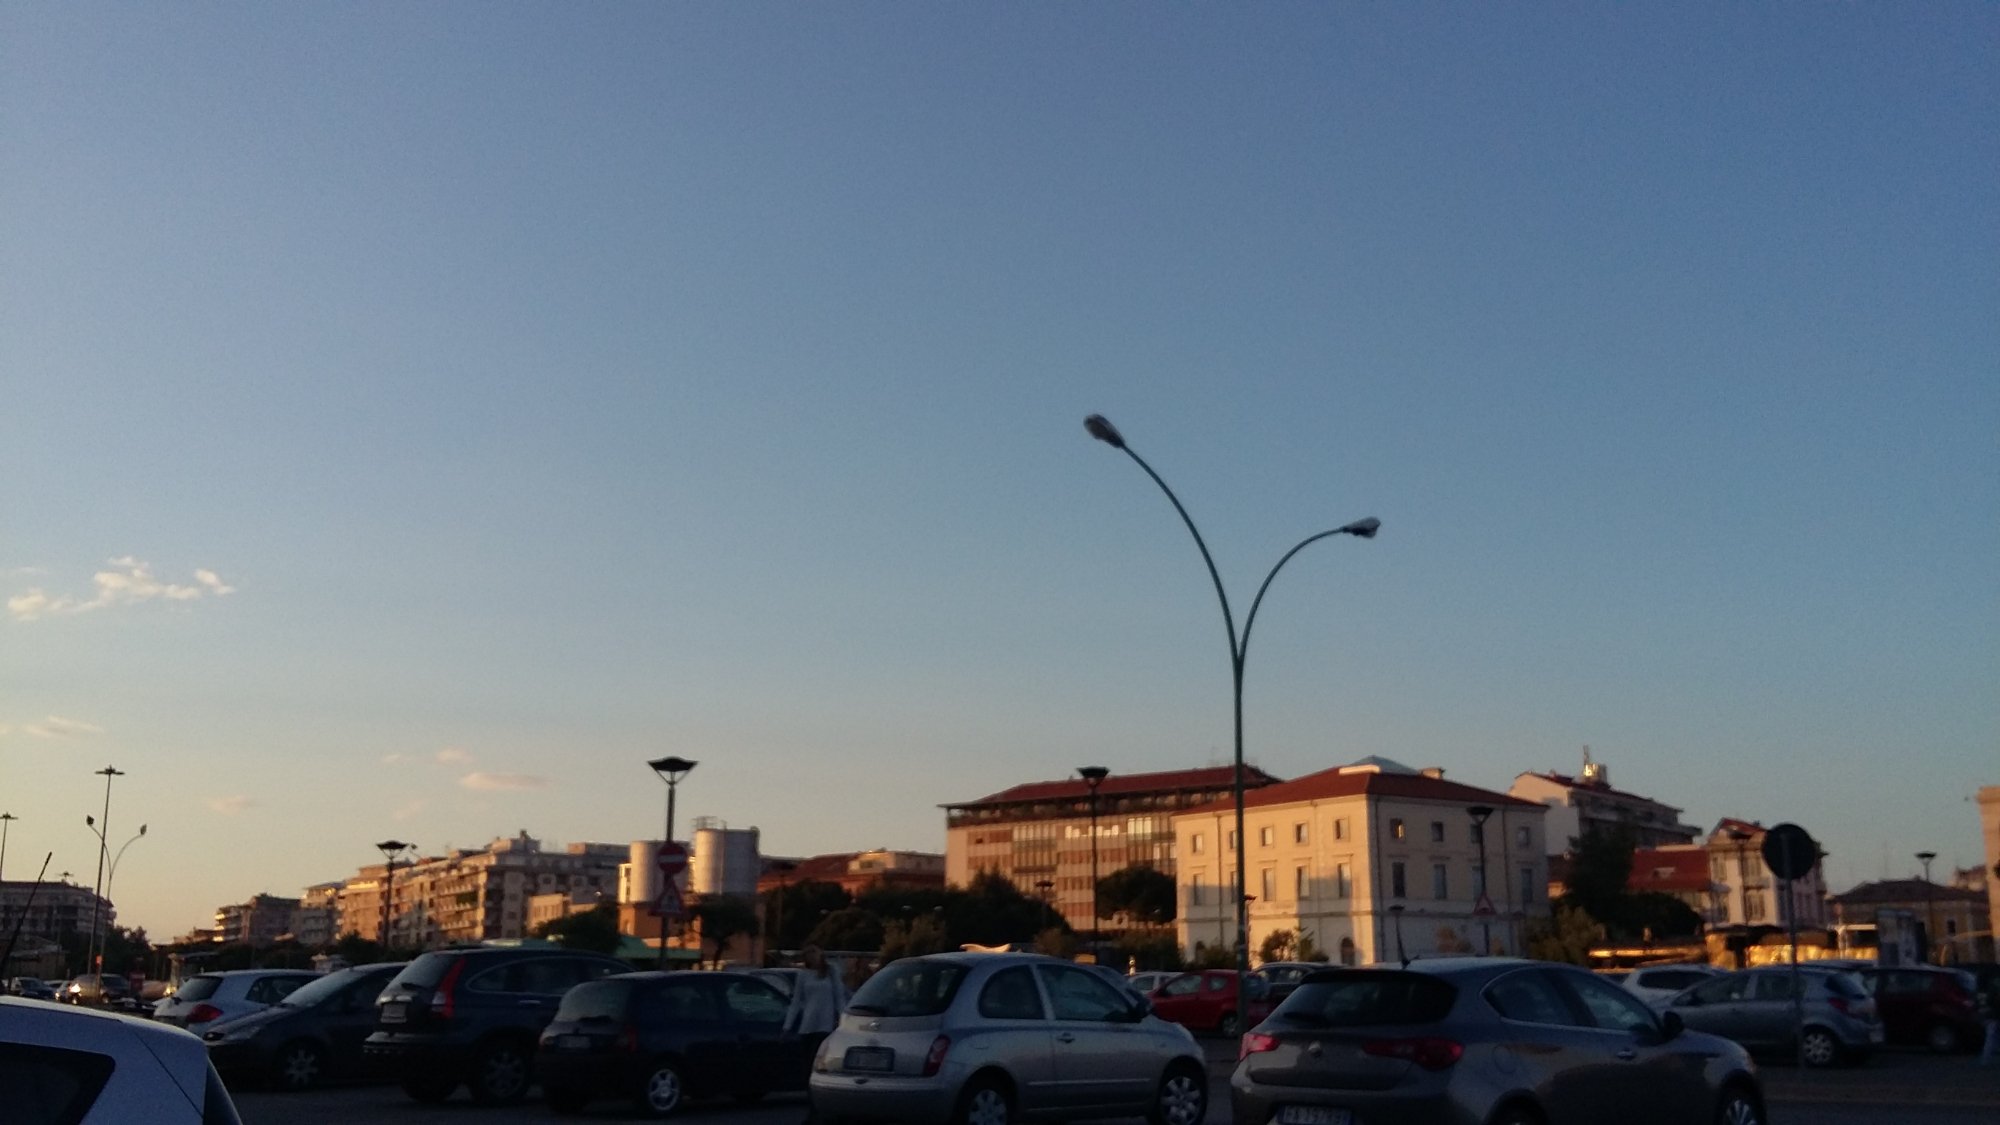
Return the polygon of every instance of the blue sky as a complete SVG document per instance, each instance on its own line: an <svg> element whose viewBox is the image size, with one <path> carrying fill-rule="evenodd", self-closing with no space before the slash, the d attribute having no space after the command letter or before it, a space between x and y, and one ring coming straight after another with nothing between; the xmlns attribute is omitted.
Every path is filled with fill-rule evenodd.
<svg viewBox="0 0 2000 1125"><path fill-rule="evenodd" d="M2000 782L2000 403L1999 16L1987 5L1612 8L1575 6L729 5L27 5L0 14L0 595L0 801L15 813L6 874L93 873L99 766L117 764L113 844L147 822L113 889L126 919L177 934L225 902L350 874L391 834L434 849L513 834L621 841L657 832L663 792L642 761L667 751L699 759L680 809L761 827L770 852L943 846L940 805L1094 762L1132 772L1227 760L1228 651L1200 557L1151 481L1080 426L1103 411L1183 496L1242 610L1267 567L1304 535L1373 514L1383 535L1310 547L1272 588L1249 657L1249 757L1286 775L1378 753L1500 788L1522 769L1574 768L1588 743L1619 785L1681 805L1703 827L1724 815L1805 824L1830 848L1834 884L1913 871L1916 849L1977 862L1976 787Z"/></svg>

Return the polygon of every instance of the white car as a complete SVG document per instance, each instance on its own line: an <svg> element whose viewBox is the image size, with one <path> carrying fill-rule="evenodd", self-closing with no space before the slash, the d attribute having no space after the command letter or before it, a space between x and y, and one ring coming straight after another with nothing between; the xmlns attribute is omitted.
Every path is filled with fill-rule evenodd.
<svg viewBox="0 0 2000 1125"><path fill-rule="evenodd" d="M82 1125L239 1125L240 1119L199 1038L137 1017L90 1009L0 997L0 1104L7 1107L6 1120L75 1122Z"/></svg>
<svg viewBox="0 0 2000 1125"><path fill-rule="evenodd" d="M186 980L175 993L158 1001L153 1008L153 1019L184 1028L199 1036L210 1026L224 1020L264 1009L282 1000L298 988L318 978L320 974L305 970L250 969L203 973Z"/></svg>
<svg viewBox="0 0 2000 1125"><path fill-rule="evenodd" d="M1663 1011L1671 999L1686 989L1726 972L1704 964L1685 963L1639 967L1633 970L1620 983L1621 987L1641 999L1656 1011Z"/></svg>

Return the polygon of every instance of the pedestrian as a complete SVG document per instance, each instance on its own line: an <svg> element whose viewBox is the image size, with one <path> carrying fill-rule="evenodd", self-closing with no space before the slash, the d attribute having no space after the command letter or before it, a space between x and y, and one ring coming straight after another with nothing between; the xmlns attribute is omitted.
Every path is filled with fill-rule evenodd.
<svg viewBox="0 0 2000 1125"><path fill-rule="evenodd" d="M821 1044L837 1026L839 1016L847 1001L848 991L839 973L832 970L822 950L817 945L807 945L801 952L802 971L797 978L784 1025L784 1033L797 1035L801 1041L801 1053L809 1066L816 1057ZM818 1120L809 1098L806 1122L811 1125Z"/></svg>
<svg viewBox="0 0 2000 1125"><path fill-rule="evenodd" d="M1977 996L1980 1012L1984 1025L1984 1041L1979 1060L1980 1066L1992 1066L2000 1055L2000 971L1989 970L1980 975Z"/></svg>

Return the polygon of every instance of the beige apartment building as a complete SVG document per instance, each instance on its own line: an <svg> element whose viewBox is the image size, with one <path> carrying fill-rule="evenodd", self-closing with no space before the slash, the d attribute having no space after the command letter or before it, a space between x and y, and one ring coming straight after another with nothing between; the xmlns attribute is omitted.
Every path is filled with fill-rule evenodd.
<svg viewBox="0 0 2000 1125"><path fill-rule="evenodd" d="M294 931L295 917L302 900L259 894L242 903L228 904L217 907L214 916L213 940L219 943L240 943L256 948L266 947Z"/></svg>
<svg viewBox="0 0 2000 1125"><path fill-rule="evenodd" d="M1572 849L1570 841L1592 830L1629 829L1638 848L1694 843L1700 830L1680 822L1681 809L1647 797L1611 787L1607 764L1593 760L1588 747L1584 748L1581 772L1573 776L1553 771L1518 774L1508 791L1510 796L1548 806L1546 846L1550 855L1560 855Z"/></svg>
<svg viewBox="0 0 2000 1125"><path fill-rule="evenodd" d="M1547 912L1546 806L1444 779L1441 769L1418 770L1375 756L1250 792L1245 803L1251 952L1280 929L1306 934L1337 963L1364 964L1409 957L1478 952L1484 942L1493 953L1519 954L1527 920ZM1186 956L1234 944L1237 858L1233 802L1225 799L1174 816L1181 945ZM1481 829L1469 810L1492 809Z"/></svg>
<svg viewBox="0 0 2000 1125"><path fill-rule="evenodd" d="M1078 931L1092 929L1092 788L1080 777L1026 783L976 800L945 805L947 830L944 876L947 883L963 887L980 872L995 872L1011 880L1023 893L1044 899ZM1100 877L1134 864L1147 864L1170 876L1176 871L1174 814L1231 795L1234 770L1230 765L1149 773L1110 773L1096 789L1097 867ZM1273 784L1276 779L1254 767L1245 767L1245 786L1253 790Z"/></svg>
<svg viewBox="0 0 2000 1125"><path fill-rule="evenodd" d="M627 844L574 843L559 851L548 850L524 832L512 838L500 838L481 850L461 849L396 865L386 921L386 940L395 948L429 948L447 944L530 937L530 898L561 892L616 902L619 865L629 857ZM344 884L339 898L340 934L355 933L373 940L385 932L384 891L390 882L384 863L366 866Z"/></svg>

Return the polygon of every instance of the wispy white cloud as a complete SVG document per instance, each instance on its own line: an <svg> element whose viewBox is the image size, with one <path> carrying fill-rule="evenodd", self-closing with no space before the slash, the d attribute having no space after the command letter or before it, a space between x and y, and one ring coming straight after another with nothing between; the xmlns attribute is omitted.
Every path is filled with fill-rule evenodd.
<svg viewBox="0 0 2000 1125"><path fill-rule="evenodd" d="M94 593L87 598L66 594L51 594L41 587L32 587L7 599L7 610L16 620L29 621L46 616L72 615L113 606L138 604L155 600L185 602L231 594L236 590L211 570L204 568L194 571L195 584L191 585L161 580L154 575L149 564L132 556L122 556L108 561L110 569L97 571L92 578Z"/></svg>
<svg viewBox="0 0 2000 1125"><path fill-rule="evenodd" d="M549 783L547 779L532 775L475 771L460 778L459 784L464 788L480 791L527 790L546 788Z"/></svg>
<svg viewBox="0 0 2000 1125"><path fill-rule="evenodd" d="M474 759L474 755L460 747L447 747L438 751L435 757L437 762L448 765L459 765L470 764Z"/></svg>
<svg viewBox="0 0 2000 1125"><path fill-rule="evenodd" d="M206 803L212 811L225 815L237 815L248 809L257 807L259 803L250 797L243 795L233 795L210 798Z"/></svg>
<svg viewBox="0 0 2000 1125"><path fill-rule="evenodd" d="M409 801L392 812L393 819L400 821L408 820L418 815L425 809L427 802L420 798Z"/></svg>
<svg viewBox="0 0 2000 1125"><path fill-rule="evenodd" d="M38 738L59 739L104 734L104 728L81 720L74 720L55 715L50 715L38 723L24 724L21 728L23 732Z"/></svg>
<svg viewBox="0 0 2000 1125"><path fill-rule="evenodd" d="M392 752L381 756L380 761L384 764L394 764L403 761L407 757L403 753L397 752Z"/></svg>

